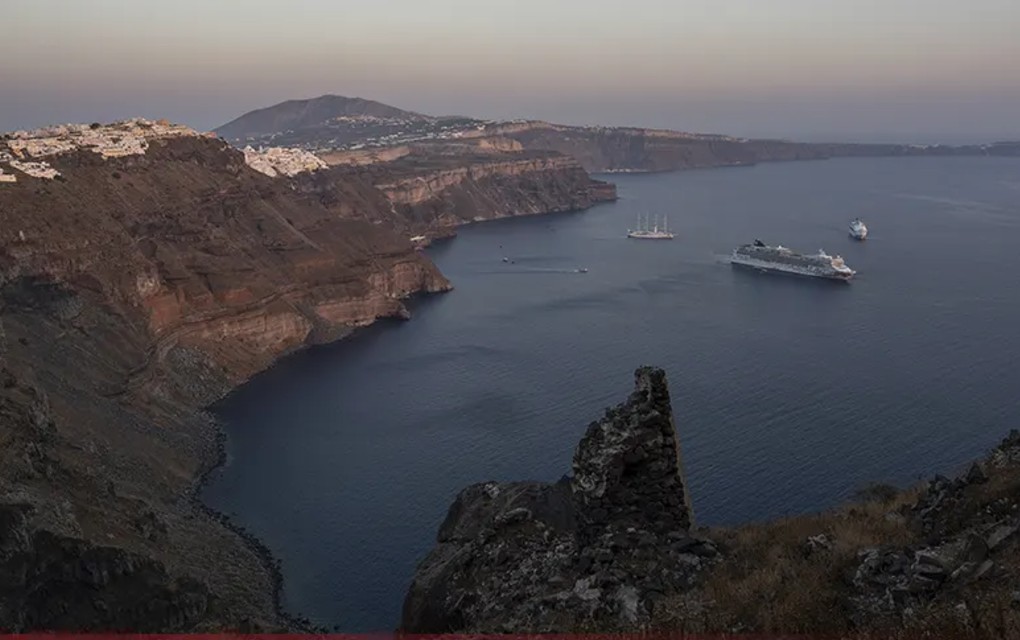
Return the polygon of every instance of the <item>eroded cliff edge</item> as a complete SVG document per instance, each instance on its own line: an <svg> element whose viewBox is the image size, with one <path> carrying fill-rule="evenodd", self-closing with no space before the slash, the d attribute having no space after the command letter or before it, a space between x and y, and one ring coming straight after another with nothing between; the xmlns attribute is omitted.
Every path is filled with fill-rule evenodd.
<svg viewBox="0 0 1020 640"><path fill-rule="evenodd" d="M451 285L401 231L401 207L417 204L398 183L408 175L376 171L370 181L349 173L323 171L310 180L284 172L271 177L253 169L245 155L217 139L168 124L134 121L107 128L99 125L0 138L0 279L0 582L0 631L93 630L166 631L277 629L292 624L276 613L276 580L264 549L192 500L199 480L218 461L217 429L201 409L283 355L306 345L337 339L380 317L407 317L403 299L416 293L445 291ZM585 205L586 201L539 194L540 205L510 208L519 180L495 166L470 184L495 203L486 216L533 213ZM573 177L582 188L587 175L578 168ZM451 185L444 185L435 196L446 199ZM385 191L377 183L399 185Z"/></svg>
<svg viewBox="0 0 1020 640"><path fill-rule="evenodd" d="M399 230L408 236L425 235L430 239L451 236L460 225L501 218L583 210L599 203L616 200L616 185L592 178L575 159L552 151L529 151L497 145L429 144L391 150L393 154L373 153L360 160L359 154L334 152L323 156L332 166L327 170L298 176L300 188L315 196L320 203L344 217L359 219ZM367 192L377 193L380 201L374 206L357 206Z"/></svg>
<svg viewBox="0 0 1020 640"><path fill-rule="evenodd" d="M905 491L879 486L869 488L852 504L824 513L729 529L699 529L694 526L665 374L660 369L642 368L635 373L635 389L628 399L589 427L575 452L571 474L554 483L481 483L459 493L439 531L436 546L420 564L405 599L401 628L408 632L502 633L652 631L696 633L768 633L882 637L1016 637L1020 632L1020 561L1016 552L1020 529L1020 433L1014 431L984 459L955 479L939 476L922 487Z"/></svg>

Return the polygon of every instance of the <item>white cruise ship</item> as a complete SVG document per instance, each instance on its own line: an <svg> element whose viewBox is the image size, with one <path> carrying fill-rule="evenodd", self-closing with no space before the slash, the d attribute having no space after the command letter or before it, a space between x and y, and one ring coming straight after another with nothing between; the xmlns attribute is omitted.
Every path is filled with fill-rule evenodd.
<svg viewBox="0 0 1020 640"><path fill-rule="evenodd" d="M849 227L850 234L854 239L861 240L866 239L868 232L866 225L858 218L856 218L850 222Z"/></svg>
<svg viewBox="0 0 1020 640"><path fill-rule="evenodd" d="M627 237L638 239L674 239L674 234L668 231L668 220L663 215L663 226L660 230L657 219L651 229L647 215L642 223L642 216L638 215L637 230L628 230Z"/></svg>
<svg viewBox="0 0 1020 640"><path fill-rule="evenodd" d="M744 245L734 250L731 259L731 264L756 269L762 271L776 272L844 281L848 281L857 273L846 265L840 256L833 257L820 250L817 254L811 255L798 254L787 248L780 246L769 246L756 239L753 244Z"/></svg>

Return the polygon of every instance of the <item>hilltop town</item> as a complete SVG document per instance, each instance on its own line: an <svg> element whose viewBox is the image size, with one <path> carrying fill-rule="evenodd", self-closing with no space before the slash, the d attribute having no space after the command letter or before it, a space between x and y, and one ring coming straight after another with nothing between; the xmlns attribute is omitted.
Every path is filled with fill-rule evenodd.
<svg viewBox="0 0 1020 640"><path fill-rule="evenodd" d="M164 120L151 121L141 117L108 124L65 124L0 134L0 183L16 183L19 173L35 178L53 180L62 174L45 159L82 150L91 151L105 158L115 158L145 154L152 140L180 137L204 137L217 138L216 133L201 133L189 127ZM326 163L309 152L299 149L269 148L251 149L244 149L245 162L255 170L272 177L280 175L291 176L304 171L312 171L327 167Z"/></svg>

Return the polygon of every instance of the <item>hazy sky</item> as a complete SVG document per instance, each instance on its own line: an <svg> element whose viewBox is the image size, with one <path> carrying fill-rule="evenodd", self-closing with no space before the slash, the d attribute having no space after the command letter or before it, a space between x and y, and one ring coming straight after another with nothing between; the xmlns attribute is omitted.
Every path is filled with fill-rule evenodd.
<svg viewBox="0 0 1020 640"><path fill-rule="evenodd" d="M167 117L205 130L247 111L288 99L331 93L371 98L417 111L493 117L530 117L570 123L631 124L750 135L861 138L1020 138L1020 0L356 0L1 0L0 13L0 131L55 122L109 120L128 116Z"/></svg>

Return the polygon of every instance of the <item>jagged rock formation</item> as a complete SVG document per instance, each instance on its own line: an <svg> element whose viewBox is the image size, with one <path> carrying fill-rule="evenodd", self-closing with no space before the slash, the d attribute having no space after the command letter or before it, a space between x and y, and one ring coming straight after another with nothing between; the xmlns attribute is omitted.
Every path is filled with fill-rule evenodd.
<svg viewBox="0 0 1020 640"><path fill-rule="evenodd" d="M638 625L648 620L654 602L666 593L681 589L717 555L713 543L690 532L692 518L664 371L644 367L635 373L636 386L628 400L591 425L575 452L572 476L552 485L537 483L484 483L467 488L457 498L439 532L438 545L420 565L405 601L401 629L412 632L533 632L575 629L587 623L603 630Z"/></svg>
<svg viewBox="0 0 1020 640"><path fill-rule="evenodd" d="M556 483L482 483L459 493L440 529L437 545L419 567L406 597L401 628L410 632L518 633L643 631L697 634L737 633L837 637L1020 637L1020 433L1014 431L987 457L953 480L940 476L915 491L874 486L853 503L829 512L728 529L694 530L665 378L660 369L638 369L636 390L627 401L590 426L575 453L572 475Z"/></svg>

